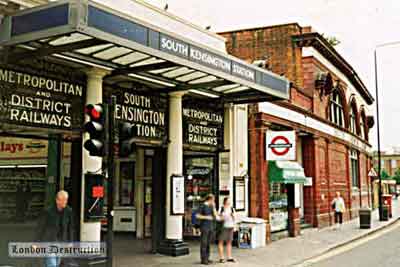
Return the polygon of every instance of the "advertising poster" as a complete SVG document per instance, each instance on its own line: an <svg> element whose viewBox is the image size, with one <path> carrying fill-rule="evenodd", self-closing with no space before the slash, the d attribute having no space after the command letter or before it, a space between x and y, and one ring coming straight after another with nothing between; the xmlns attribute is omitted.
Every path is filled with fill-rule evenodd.
<svg viewBox="0 0 400 267"><path fill-rule="evenodd" d="M251 227L247 227L241 226L239 229L239 248L251 248L251 245L252 231Z"/></svg>
<svg viewBox="0 0 400 267"><path fill-rule="evenodd" d="M172 176L171 181L172 185L171 186L171 195L172 193L171 200L172 205L171 209L171 213L174 215L183 215L185 211L185 184L184 177L182 176Z"/></svg>

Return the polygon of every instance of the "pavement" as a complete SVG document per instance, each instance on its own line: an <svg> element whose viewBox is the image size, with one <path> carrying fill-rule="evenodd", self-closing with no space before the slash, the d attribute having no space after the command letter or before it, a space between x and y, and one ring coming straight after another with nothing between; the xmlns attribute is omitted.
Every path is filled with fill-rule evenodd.
<svg viewBox="0 0 400 267"><path fill-rule="evenodd" d="M233 254L238 263L223 263L224 266L258 267L272 267L304 266L302 263L322 255L336 249L376 233L397 222L400 217L400 205L396 199L393 203L393 218L385 222L379 222L378 213L376 209L372 214L372 229L359 229L359 218L344 223L340 230L334 230L334 226L321 229L312 228L303 230L301 236L294 238L287 238L272 242L265 247L256 249L242 249L234 248ZM117 255L115 262L117 267L126 267L130 266L139 267L156 267L161 266L166 267L200 266L199 253L199 246L198 242L190 242L190 254L186 256L176 257L170 257L161 255L147 254L128 254L132 246L125 242L117 243L115 251L124 252ZM212 259L218 260L217 248L213 245L212 250ZM342 266L347 267L359 266L346 264L344 265L333 265L336 267ZM319 264L314 266L320 266Z"/></svg>
<svg viewBox="0 0 400 267"><path fill-rule="evenodd" d="M357 240L361 240L385 231L399 221L400 215L400 204L396 199L393 203L393 218L386 222L380 222L378 218L378 213L376 209L372 214L372 229L359 229L359 218L344 223L340 230L336 230L332 227L320 229L312 228L302 230L301 236L294 238L286 238L273 242L262 248L254 249L242 249L234 248L233 255L238 263L226 263L222 265L226 266L257 267L289 267L312 266L325 267L325 265L313 264L307 264L312 260L328 254L350 244L355 244ZM115 267L167 267L172 266L177 267L200 266L199 251L199 241L190 241L190 254L185 256L175 257L146 253L150 248L150 240L143 241L134 239L126 235L116 235L116 239L114 243ZM28 267L32 266L32 262L28 260L21 260L9 259L6 255L8 241L21 241L31 234L35 229L27 230L22 226L16 231L2 225L0 228L0 267L8 264L17 267ZM327 267L333 266L338 267L355 267L360 265L338 264L328 265L332 263L327 262ZM212 259L218 260L217 248L214 244L212 247ZM400 247L398 244L393 242L393 246L399 253ZM385 239L381 239L380 246L385 247ZM373 247L365 249L368 253L373 251ZM371 265L369 266L390 266L392 265ZM396 233L397 240L399 240L400 235ZM398 263L393 266L400 266ZM361 255L356 254L359 258ZM366 258L370 257L369 253ZM346 262L345 258L342 263Z"/></svg>
<svg viewBox="0 0 400 267"><path fill-rule="evenodd" d="M373 234L370 236L357 242L352 243L341 248L326 254L321 258L313 262L307 262L301 265L303 267L336 267L340 266L357 267L387 267L400 266L400 259L399 255L400 251L399 241L400 237L400 221L392 226L380 231L379 234Z"/></svg>

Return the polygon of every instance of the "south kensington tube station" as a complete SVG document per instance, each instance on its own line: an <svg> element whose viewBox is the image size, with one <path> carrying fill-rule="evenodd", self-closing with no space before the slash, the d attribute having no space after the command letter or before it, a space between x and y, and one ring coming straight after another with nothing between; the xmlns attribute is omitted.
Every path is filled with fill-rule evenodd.
<svg viewBox="0 0 400 267"><path fill-rule="evenodd" d="M30 241L35 233L35 222L41 210L53 202L56 192L63 190L68 192L76 227L76 239L82 241L101 241L108 231L117 232L125 242L149 251L172 255L180 255L190 253L184 241L199 237L199 231L194 227L193 214L208 193L217 195L217 204L226 196L233 198L238 212L247 217L249 208L248 143L248 103L282 100L289 99L289 82L285 78L227 54L224 38L139 1L106 0L88 1L53 1L44 5L16 11L2 19L0 42L1 49L0 74L0 204L1 253L5 252L9 240ZM116 136L114 147L114 174L106 173L107 157L92 156L83 146L90 137L85 131L85 106L91 105L95 116L95 105L109 103L110 99L115 99L113 119ZM107 194L100 188L86 189L100 177L105 183L112 183L113 207L113 225L108 224L106 217L86 216L90 208L86 203L93 195L103 199L105 214L107 209ZM130 125L132 151L121 156L118 129L124 122Z"/></svg>

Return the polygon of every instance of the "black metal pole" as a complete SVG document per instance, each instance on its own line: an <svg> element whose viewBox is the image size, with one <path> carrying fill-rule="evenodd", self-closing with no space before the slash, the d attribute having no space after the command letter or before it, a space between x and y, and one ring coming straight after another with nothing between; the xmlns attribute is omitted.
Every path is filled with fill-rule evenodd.
<svg viewBox="0 0 400 267"><path fill-rule="evenodd" d="M375 49L374 52L375 77L376 100L376 108L377 128L377 154L378 160L378 173L377 173L379 181L379 191L378 196L379 200L379 220L381 221L383 220L383 216L382 211L383 211L382 206L382 187L381 166L381 156L380 135L380 128L379 107L379 100L378 79L377 58L377 49Z"/></svg>
<svg viewBox="0 0 400 267"><path fill-rule="evenodd" d="M113 241L114 237L113 228L113 218L114 196L114 191L113 187L114 179L114 138L114 112L115 108L116 100L115 96L112 96L107 106L107 161L107 172L108 176L107 183L107 267L113 267Z"/></svg>

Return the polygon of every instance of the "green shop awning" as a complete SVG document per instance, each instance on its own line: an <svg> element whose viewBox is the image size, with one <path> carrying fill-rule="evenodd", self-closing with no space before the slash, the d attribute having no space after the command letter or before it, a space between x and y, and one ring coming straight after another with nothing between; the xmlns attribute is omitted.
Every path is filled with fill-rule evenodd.
<svg viewBox="0 0 400 267"><path fill-rule="evenodd" d="M297 162L289 161L269 161L269 167L268 171L269 175L269 182L289 184L296 184L294 183L305 184L306 180L303 167Z"/></svg>

